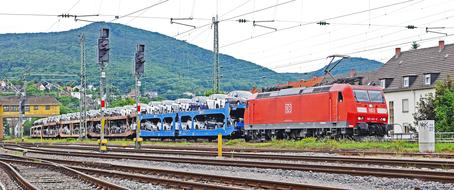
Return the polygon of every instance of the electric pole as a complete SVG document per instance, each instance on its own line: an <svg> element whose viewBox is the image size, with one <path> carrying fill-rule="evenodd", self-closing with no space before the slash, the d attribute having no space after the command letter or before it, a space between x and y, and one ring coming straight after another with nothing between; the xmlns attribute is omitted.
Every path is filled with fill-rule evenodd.
<svg viewBox="0 0 454 190"><path fill-rule="evenodd" d="M85 37L83 33L80 36L80 51L81 49L80 56L80 64L81 68L80 69L80 87L79 91L80 97L80 113L79 122L80 120L79 129L79 138L82 139L86 139L87 137L87 122L86 118L87 114L86 95L86 74L85 69L86 71L85 58Z"/></svg>
<svg viewBox="0 0 454 190"><path fill-rule="evenodd" d="M105 119L104 114L106 107L106 103L105 84L106 80L105 67L107 66L109 59L109 29L103 28L102 28L100 32L100 37L98 40L98 63L100 67L100 93L101 115L101 127L100 134L99 147L101 152L103 152L107 151L107 139L104 139L105 123Z"/></svg>
<svg viewBox="0 0 454 190"><path fill-rule="evenodd" d="M213 69L213 89L214 93L219 93L220 91L220 74L219 55L219 39L218 28L219 20L218 22L218 17L216 14L216 17L212 17L212 21L214 32L214 45L213 50L214 54Z"/></svg>
<svg viewBox="0 0 454 190"><path fill-rule="evenodd" d="M24 127L22 123L23 123L25 111L26 92L27 81L26 83L25 78L25 76L23 82L24 80L23 86L20 92L19 93L19 105L18 110L19 108L19 114L18 125L20 129L20 133L21 141L24 142Z"/></svg>
<svg viewBox="0 0 454 190"><path fill-rule="evenodd" d="M145 47L142 43L137 45L137 50L135 54L134 72L135 82L135 89L136 97L135 95L137 112L136 119L136 138L134 139L135 143L135 149L140 149L141 147L141 142L144 140L140 137L141 129L141 119L140 98L140 88L141 84L140 77L143 75L144 71L144 61L145 63L144 55L144 51Z"/></svg>

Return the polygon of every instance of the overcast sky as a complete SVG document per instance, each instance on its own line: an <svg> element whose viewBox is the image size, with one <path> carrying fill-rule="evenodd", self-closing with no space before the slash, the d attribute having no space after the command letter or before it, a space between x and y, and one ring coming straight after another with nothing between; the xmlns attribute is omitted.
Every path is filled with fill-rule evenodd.
<svg viewBox="0 0 454 190"><path fill-rule="evenodd" d="M325 59L328 55L341 54L372 59L385 62L393 55L395 47L401 47L403 51L409 50L411 41L420 41L421 48L439 45L437 40L445 40L447 44L454 43L454 37L426 31L426 27L446 27L429 29L429 30L454 35L454 0L288 0L146 0L1 0L0 5L0 33L48 32L63 31L83 26L89 23L80 21L76 22L70 18L59 18L55 15L66 13L78 15L97 14L102 16L85 18L94 21L110 21L164 34L212 50L213 44L213 31L209 24L213 16L219 15L220 41L220 52L253 62L279 72L309 72L323 67L329 60ZM194 30L184 33L193 28L170 23L170 18L191 18L195 19L179 21L185 24L196 26ZM249 21L275 21L256 23L266 27L254 26L252 22L238 23L237 19L245 19ZM121 17L157 3L161 4L125 17ZM48 14L48 16L24 16L7 14ZM329 25L321 26L313 23L325 20ZM412 30L404 28L409 24L418 27ZM117 14L121 19L113 20Z"/></svg>

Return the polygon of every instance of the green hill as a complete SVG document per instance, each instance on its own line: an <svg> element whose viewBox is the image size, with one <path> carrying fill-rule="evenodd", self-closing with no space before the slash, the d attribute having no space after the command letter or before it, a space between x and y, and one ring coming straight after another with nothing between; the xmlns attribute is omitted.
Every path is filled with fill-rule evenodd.
<svg viewBox="0 0 454 190"><path fill-rule="evenodd" d="M143 90L148 91L152 90L167 98L175 98L187 91L200 94L211 87L211 74L213 58L212 52L194 45L161 34L119 24L105 23L93 23L80 28L62 32L44 33L0 34L0 73L1 77L17 78L24 73L26 67L30 68L31 75L26 80L68 81L72 81L78 85L78 76L42 76L38 74L50 74L61 73L78 75L80 67L79 33L84 33L86 37L86 43L88 83L97 86L99 79L99 73L96 61L97 41L100 28L105 27L110 28L110 60L107 70L108 82L114 90L124 93L133 87L132 66L136 44L141 43L146 44L145 57L145 74L142 82ZM253 86L268 86L300 78L299 74L278 73L253 63L226 55L220 55L222 77L221 82L222 91L229 91L235 89L249 89ZM367 63L360 66L367 68Z"/></svg>

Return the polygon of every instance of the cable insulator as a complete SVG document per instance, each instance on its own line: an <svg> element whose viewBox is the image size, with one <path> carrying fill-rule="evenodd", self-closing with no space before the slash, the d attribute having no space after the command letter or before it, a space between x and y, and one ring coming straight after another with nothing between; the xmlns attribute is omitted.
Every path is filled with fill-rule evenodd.
<svg viewBox="0 0 454 190"><path fill-rule="evenodd" d="M408 29L416 29L417 27L413 25L409 25L405 27Z"/></svg>
<svg viewBox="0 0 454 190"><path fill-rule="evenodd" d="M317 23L317 24L322 26L331 24L325 21L321 21Z"/></svg>

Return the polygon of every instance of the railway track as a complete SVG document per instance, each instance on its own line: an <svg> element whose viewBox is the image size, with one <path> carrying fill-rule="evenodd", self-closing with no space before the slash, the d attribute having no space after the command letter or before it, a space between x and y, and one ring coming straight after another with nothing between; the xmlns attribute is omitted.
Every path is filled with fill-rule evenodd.
<svg viewBox="0 0 454 190"><path fill-rule="evenodd" d="M283 155L259 153L226 152L227 153L223 153L225 157L232 158L264 159L279 160L301 161L320 162L332 162L343 163L364 164L385 165L406 167L429 168L454 169L454 161L442 160L425 160L403 159L375 158L353 157L313 156L291 155ZM122 153L136 153L159 154L175 154L179 155L202 156L208 156L213 157L217 156L217 152L211 151L174 150L162 149L144 149L140 150L115 147L116 148L110 148L108 151ZM41 147L46 148L50 148L82 150L96 151L98 147L85 146L51 145L38 145Z"/></svg>
<svg viewBox="0 0 454 190"><path fill-rule="evenodd" d="M38 160L32 161L26 161L18 159L10 159L0 158L0 161L15 170L15 172L10 173L13 178L19 185L23 189L60 189L64 190L73 189L97 189L120 190L128 189L112 183L106 182L102 180L65 166L48 162L42 162Z"/></svg>
<svg viewBox="0 0 454 190"><path fill-rule="evenodd" d="M194 164L206 165L229 166L273 169L294 170L329 173L356 175L367 176L387 177L400 178L412 178L424 180L454 183L454 172L426 170L402 169L383 168L371 167L344 166L332 165L284 163L276 162L253 161L249 161L235 160L235 161L219 159L189 158L168 157L145 155L132 155L112 153L103 154L99 153L89 152L60 151L56 150L46 150L27 147L22 149L18 148L6 147L7 149L19 151L26 151L31 153L46 154L69 156L86 157L108 159L119 159L140 160L151 161L168 162Z"/></svg>
<svg viewBox="0 0 454 190"><path fill-rule="evenodd" d="M375 155L384 156L394 156L415 157L438 158L454 159L454 154L436 153L419 153L397 152L369 151L349 150L312 150L290 149L276 149L254 148L227 148L223 148L224 153L234 152L259 153L265 153L269 152L278 153L323 153L343 155L350 156L377 156ZM185 146L176 146L154 145L142 145L142 150L153 149L176 150L182 150L205 151L216 151L217 149L213 147L199 147L193 146L189 147ZM56 143L52 145L71 146L79 146L96 147L99 145L91 144L86 144L74 143L68 144L60 143ZM133 146L109 145L110 148L134 148ZM42 143L20 143L23 145L36 145L34 146L49 145Z"/></svg>
<svg viewBox="0 0 454 190"><path fill-rule="evenodd" d="M335 190L340 188L327 187L303 184L289 183L236 177L223 176L171 170L158 169L139 167L120 165L102 163L98 162L85 162L69 160L55 159L46 159L40 158L39 160L55 163L63 164L67 167L93 175L104 175L112 177L118 177L124 179L134 180L142 182L157 184L172 188L185 189L252 189L299 189L304 190L308 189L319 190ZM17 159L26 159L20 157L8 155L9 157ZM111 168L114 170L106 170L101 168ZM35 159L27 158L30 160L37 160Z"/></svg>
<svg viewBox="0 0 454 190"><path fill-rule="evenodd" d="M19 188L27 190L36 190L39 189L32 184L26 179L15 169L9 164L5 162L1 161L0 162L0 166L3 170L19 187ZM6 190L6 186L5 188L2 184L2 190L4 189Z"/></svg>

